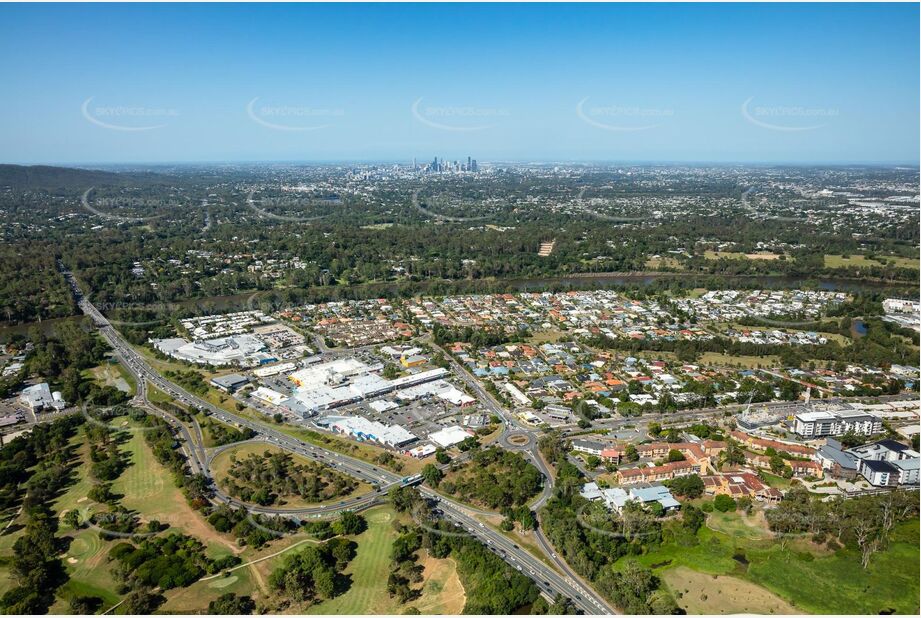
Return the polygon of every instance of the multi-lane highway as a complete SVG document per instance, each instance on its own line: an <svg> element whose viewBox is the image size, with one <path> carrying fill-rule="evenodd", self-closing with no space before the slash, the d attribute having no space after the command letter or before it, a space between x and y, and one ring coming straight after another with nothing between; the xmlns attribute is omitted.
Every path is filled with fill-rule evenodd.
<svg viewBox="0 0 921 618"><path fill-rule="evenodd" d="M540 431L520 422L516 416L498 403L466 369L456 362L450 354L430 340L430 345L443 354L448 361L454 374L462 380L471 389L493 414L503 421L503 430L498 443L505 448L524 453L544 476L544 485L541 493L530 506L536 513L553 494L553 472L540 452L539 445ZM605 603L601 597L592 591L588 584L561 558L538 525L534 533L540 548L548 559L561 573L565 574L567 581L580 592L574 600L585 597L595 604L597 610L606 610L605 613L615 613L614 608Z"/></svg>
<svg viewBox="0 0 921 618"><path fill-rule="evenodd" d="M210 477L209 462L197 424L193 424L193 430L167 413L149 404L146 399L146 386L148 382L182 403L196 407L225 422L252 429L263 440L284 449L323 463L376 486L372 492L326 507L321 506L304 509L280 509L243 504L224 494L214 486L216 499L256 513L304 517L333 514L343 510L357 510L377 503L392 486L418 480L407 479L358 459L298 440L268 425L231 413L196 396L161 376L130 345L112 325L82 293L73 275L64 271L82 311L90 316L102 335L112 347L117 358L137 378L139 403L167 420L179 431L184 443L183 451L189 459L192 470ZM567 565L559 559L538 531L539 541L562 574L469 514L469 508L421 486L422 495L439 503L442 515L479 540L516 569L532 579L541 590L551 598L559 594L570 599L579 610L587 614L610 614L616 612L600 596L579 580ZM542 504L550 494L552 479L537 450L536 435L531 434L531 456L546 477L544 492L538 500ZM517 425L516 421L473 381L472 387L484 398L491 410L506 421L506 431ZM458 368L460 377L467 375Z"/></svg>

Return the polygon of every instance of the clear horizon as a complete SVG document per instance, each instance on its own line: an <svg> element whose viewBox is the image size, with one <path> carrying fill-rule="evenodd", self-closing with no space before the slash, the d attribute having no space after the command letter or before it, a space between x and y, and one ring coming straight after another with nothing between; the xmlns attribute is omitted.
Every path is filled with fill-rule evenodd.
<svg viewBox="0 0 921 618"><path fill-rule="evenodd" d="M785 165L919 165L919 8L917 4L455 5L47 5L0 5L0 18L8 25L0 47L4 60L0 73L7 94L0 103L0 162L77 166L209 164L421 162L437 157L518 163Z"/></svg>

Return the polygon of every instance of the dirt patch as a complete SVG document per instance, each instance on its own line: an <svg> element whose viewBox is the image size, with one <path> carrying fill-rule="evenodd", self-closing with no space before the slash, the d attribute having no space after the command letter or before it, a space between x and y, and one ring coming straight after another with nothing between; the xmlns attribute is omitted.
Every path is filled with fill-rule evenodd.
<svg viewBox="0 0 921 618"><path fill-rule="evenodd" d="M423 552L418 562L424 567L423 573L424 583L422 596L411 604L424 614L457 615L461 614L466 601L465 591L457 573L455 561L449 558L445 559L436 559Z"/></svg>
<svg viewBox="0 0 921 618"><path fill-rule="evenodd" d="M701 573L684 566L662 571L661 577L671 591L678 604L690 614L800 614L800 611L773 593L753 583L731 576L717 576Z"/></svg>

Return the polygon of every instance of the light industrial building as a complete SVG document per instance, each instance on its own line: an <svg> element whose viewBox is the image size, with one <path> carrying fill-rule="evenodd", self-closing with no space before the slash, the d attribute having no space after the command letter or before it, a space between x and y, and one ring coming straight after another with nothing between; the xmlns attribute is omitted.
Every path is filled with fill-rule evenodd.
<svg viewBox="0 0 921 618"><path fill-rule="evenodd" d="M325 426L332 430L349 436L361 441L369 440L395 448L403 446L417 440L416 436L403 428L395 425L385 425L379 422L369 420L359 416L329 416L317 420L318 425Z"/></svg>
<svg viewBox="0 0 921 618"><path fill-rule="evenodd" d="M259 387L252 392L250 396L256 400L276 406L278 406L288 401L289 397L281 393L265 387Z"/></svg>
<svg viewBox="0 0 921 618"><path fill-rule="evenodd" d="M60 410L66 408L66 402L63 400L62 395L59 391L52 392L47 383L40 383L28 387L23 390L20 395L20 401L27 406L34 412L46 409L53 409Z"/></svg>
<svg viewBox="0 0 921 618"><path fill-rule="evenodd" d="M234 392L248 383L249 379L245 376L237 374L230 374L223 376L217 376L210 380L211 384L222 391L230 393Z"/></svg>
<svg viewBox="0 0 921 618"><path fill-rule="evenodd" d="M433 433L428 436L428 439L441 447L446 448L457 444L474 435L473 433L458 426L452 426Z"/></svg>
<svg viewBox="0 0 921 618"><path fill-rule="evenodd" d="M291 374L288 378L297 385L292 396L302 403L305 409L313 413L372 398L391 392L399 391L441 378L447 374L447 370L440 368L408 375L394 380L388 380L373 372L383 369L380 364L368 365L354 358L345 358L310 365Z"/></svg>
<svg viewBox="0 0 921 618"><path fill-rule="evenodd" d="M158 339L153 341L154 347L169 356L192 363L218 366L235 365L247 367L267 363L276 360L273 356L264 352L266 345L256 337L251 335L236 335L220 338L190 342L181 338Z"/></svg>

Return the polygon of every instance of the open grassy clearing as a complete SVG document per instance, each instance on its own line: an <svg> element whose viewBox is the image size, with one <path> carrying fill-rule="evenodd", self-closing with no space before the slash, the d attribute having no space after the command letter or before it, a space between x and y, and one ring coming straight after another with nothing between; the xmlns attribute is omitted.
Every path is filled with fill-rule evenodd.
<svg viewBox="0 0 921 618"><path fill-rule="evenodd" d="M113 484L113 491L124 496L120 502L128 509L136 510L143 521L157 520L190 535L198 538L207 545L217 545L235 553L240 553L240 549L232 537L217 532L206 522L202 514L190 507L181 490L174 484L172 474L158 462L144 440L144 431L135 431L124 445L129 455L131 464Z"/></svg>
<svg viewBox="0 0 921 618"><path fill-rule="evenodd" d="M751 253L731 252L727 252L707 250L704 254L705 259L714 260L725 258L732 259L765 260L770 261L780 259L781 255L769 252L757 252Z"/></svg>
<svg viewBox="0 0 921 618"><path fill-rule="evenodd" d="M860 254L845 255L826 254L824 257L824 265L828 268L863 267L873 267L890 265L901 268L908 268L919 269L919 264L918 259L895 256L875 256L872 259Z"/></svg>
<svg viewBox="0 0 921 618"><path fill-rule="evenodd" d="M810 613L863 614L875 614L892 610L900 614L916 614L919 606L919 522L915 520L898 526L889 547L875 555L866 570L860 567L858 554L855 550L845 549L828 556L807 560L802 552L795 553L792 560L789 552L766 551L764 560L752 560L748 574L749 578L790 601L797 607Z"/></svg>
<svg viewBox="0 0 921 618"><path fill-rule="evenodd" d="M716 531L738 538L752 540L766 540L774 537L768 527L763 511L757 510L750 515L739 512L724 513L717 511L708 514L706 525Z"/></svg>
<svg viewBox="0 0 921 618"><path fill-rule="evenodd" d="M172 397L161 390L154 385L148 382L146 389L148 400L153 403L172 403L186 409L186 406L175 401Z"/></svg>
<svg viewBox="0 0 921 618"><path fill-rule="evenodd" d="M783 547L774 539L746 538L736 532L752 527L749 522L734 523L718 519L701 528L697 536L698 544L689 546L668 542L635 559L668 580L667 571L683 567L710 576L732 576L726 579L708 579L708 599L692 598L686 602L705 603L713 594L741 600L737 578L760 586L802 613L837 614L871 614L892 610L896 613L916 614L919 600L919 570L918 521L908 522L898 526L889 547L873 556L867 571L861 568L857 551L847 548L834 552L818 550L808 539L794 540ZM680 589L681 573L672 579ZM732 530L731 534L715 530L714 526Z"/></svg>
<svg viewBox="0 0 921 618"><path fill-rule="evenodd" d="M105 363L83 371L83 375L91 379L101 386L111 386L128 394L133 395L136 391L136 381L132 375L124 369L120 363Z"/></svg>
<svg viewBox="0 0 921 618"><path fill-rule="evenodd" d="M556 328L548 328L550 329L541 330L536 332L529 338L528 342L532 345L541 345L549 342L554 343L563 338L567 337L567 332Z"/></svg>
<svg viewBox="0 0 921 618"><path fill-rule="evenodd" d="M771 487L785 491L789 489L792 485L792 480L771 473L764 470L761 470L761 475L767 485Z"/></svg>
<svg viewBox="0 0 921 618"><path fill-rule="evenodd" d="M209 603L225 593L235 593L239 595L248 595L255 599L265 598L265 592L259 589L255 581L251 570L247 568L233 571L229 576L206 581L200 581L188 587L170 590L164 595L167 600L159 609L159 613L185 614L206 613Z"/></svg>
<svg viewBox="0 0 921 618"><path fill-rule="evenodd" d="M662 578L679 605L689 614L795 614L801 612L773 593L747 581L735 577L710 575L697 572L685 566L663 571Z"/></svg>
<svg viewBox="0 0 921 618"><path fill-rule="evenodd" d="M455 561L451 558L443 559L436 559L426 554L423 549L424 558L419 561L424 567L423 577L424 581L422 596L411 604L424 614L457 615L462 613L466 598L465 592L457 573Z"/></svg>
<svg viewBox="0 0 921 618"><path fill-rule="evenodd" d="M396 515L390 507L378 507L364 512L369 528L355 539L358 544L356 556L344 572L352 577L351 588L339 597L311 606L305 613L312 614L363 615L370 614L400 614L411 605L417 607L424 613L435 613L439 607L453 609L463 604L463 590L452 559L435 559L427 556L424 549L419 551L420 561L426 565L426 576L421 597L403 606L387 593L387 581L390 570L390 553L392 544L398 535L393 526Z"/></svg>
<svg viewBox="0 0 921 618"><path fill-rule="evenodd" d="M244 443L221 452L213 459L211 467L212 473L216 481L223 490L225 486L225 481L233 464L233 457L239 460L254 454L260 456L266 453L285 453L290 454L296 464L306 464L313 465L313 461L271 445L258 443ZM289 507L315 506L325 504L334 504L353 495L360 495L371 491L371 485L359 481L357 488L353 491L326 501L316 502L311 502L295 496L280 497L274 506Z"/></svg>
<svg viewBox="0 0 921 618"><path fill-rule="evenodd" d="M757 356L745 356L747 355L734 356L716 352L704 352L699 359L699 365L713 364L723 366L735 366L747 368L768 367L776 367L780 365L779 357L772 355L768 355L763 357Z"/></svg>
<svg viewBox="0 0 921 618"><path fill-rule="evenodd" d="M649 269L653 269L666 268L674 270L683 270L683 265L678 259L671 257L648 257L644 266Z"/></svg>

